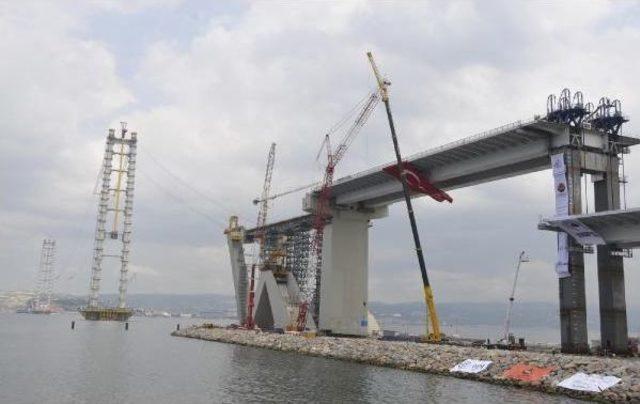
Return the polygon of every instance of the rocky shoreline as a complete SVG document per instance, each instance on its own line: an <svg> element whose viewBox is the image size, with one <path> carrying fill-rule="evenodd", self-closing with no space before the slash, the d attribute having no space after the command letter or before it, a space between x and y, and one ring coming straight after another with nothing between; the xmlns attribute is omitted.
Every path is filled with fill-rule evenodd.
<svg viewBox="0 0 640 404"><path fill-rule="evenodd" d="M640 402L640 360L636 358L609 358L519 351L489 350L482 348L386 341L371 339L323 337L306 338L302 336L294 335L266 333L256 331L234 330L208 326L195 326L172 332L173 336L184 337L249 346L355 362L379 366L451 376L505 385L517 386L534 390L603 402ZM583 392L559 387L557 383L579 372L615 376L621 379L619 383L608 389L597 393ZM551 367L555 369L547 377L531 382L516 380L505 377L504 371L519 363L541 367ZM489 360L493 362L487 370L477 374L450 372L450 368L467 359Z"/></svg>

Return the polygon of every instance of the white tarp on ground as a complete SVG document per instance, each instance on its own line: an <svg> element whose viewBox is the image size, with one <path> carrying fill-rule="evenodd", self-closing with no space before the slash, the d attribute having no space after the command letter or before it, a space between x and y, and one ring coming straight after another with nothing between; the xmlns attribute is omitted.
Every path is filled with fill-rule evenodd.
<svg viewBox="0 0 640 404"><path fill-rule="evenodd" d="M456 365L450 369L450 372L473 373L479 373L487 369L492 363L492 361L474 360L476 359L466 359L466 360Z"/></svg>
<svg viewBox="0 0 640 404"><path fill-rule="evenodd" d="M576 373L572 376L560 382L557 386L573 390L593 392L600 392L609 388L620 382L620 378L614 376L610 376L595 374Z"/></svg>
<svg viewBox="0 0 640 404"><path fill-rule="evenodd" d="M564 153L559 153L550 156L551 160L552 170L554 178L555 196L555 212L556 216L565 216L569 214L569 201L568 188L566 178L566 167L564 161ZM558 250L558 255L555 269L559 278L565 278L570 276L569 267L569 262L568 239L567 234L563 232L559 232L557 236Z"/></svg>

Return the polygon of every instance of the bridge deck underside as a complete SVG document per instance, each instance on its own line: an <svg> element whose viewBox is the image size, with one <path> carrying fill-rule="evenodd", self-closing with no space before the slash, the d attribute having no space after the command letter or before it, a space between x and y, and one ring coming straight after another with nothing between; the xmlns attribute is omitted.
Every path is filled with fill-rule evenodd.
<svg viewBox="0 0 640 404"><path fill-rule="evenodd" d="M556 124L538 120L523 123L518 122L417 154L410 156L405 159L422 171L435 186L444 190L450 190L547 169L550 165L549 154L551 149L564 146L570 143L567 125ZM331 189L336 205L368 207L373 207L393 203L402 199L401 183L381 170L389 164L339 179ZM601 142L602 136L591 132L592 141ZM637 144L637 139L624 138L625 145Z"/></svg>
<svg viewBox="0 0 640 404"><path fill-rule="evenodd" d="M640 208L632 208L634 209L608 211L579 215L574 215L565 217L545 219L539 224L539 228L545 230L562 231L560 225L567 222L578 221L602 237L607 244L613 247L620 248L636 248L640 247Z"/></svg>
<svg viewBox="0 0 640 404"><path fill-rule="evenodd" d="M264 231L267 233L274 233L286 235L289 235L302 232L309 232L312 228L312 215L308 214L277 222L271 223L265 226ZM245 233L245 242L248 243L252 242L258 232L257 228L247 229Z"/></svg>

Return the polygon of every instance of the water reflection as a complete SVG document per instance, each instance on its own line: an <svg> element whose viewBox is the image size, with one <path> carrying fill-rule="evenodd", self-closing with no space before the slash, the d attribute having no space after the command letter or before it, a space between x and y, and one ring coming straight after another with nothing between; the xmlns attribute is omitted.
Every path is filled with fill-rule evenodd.
<svg viewBox="0 0 640 404"><path fill-rule="evenodd" d="M168 335L175 327L175 319L132 319L129 332L119 323L83 322L76 316L65 315L44 317L32 315L0 314L0 392L0 403L151 403L155 404L184 403L298 402L338 403L424 402L435 403L468 403L489 402L574 403L574 400L446 377L429 375L233 345L172 337ZM76 331L69 330L71 318L76 320ZM183 327L189 322L180 319Z"/></svg>

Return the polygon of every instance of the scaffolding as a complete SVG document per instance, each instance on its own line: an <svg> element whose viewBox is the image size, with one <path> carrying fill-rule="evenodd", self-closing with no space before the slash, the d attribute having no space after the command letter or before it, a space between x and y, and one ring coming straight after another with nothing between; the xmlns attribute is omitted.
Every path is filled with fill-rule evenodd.
<svg viewBox="0 0 640 404"><path fill-rule="evenodd" d="M106 142L102 170L102 183L98 205L98 209L94 243L88 307L82 312L86 319L123 319L123 312L131 312L126 310L126 298L132 226L133 205L137 148L137 133L128 131L124 121L118 136L113 128L109 130ZM114 313L102 315L95 315L110 309L99 307L99 294L104 258L112 258L120 262L119 291L117 310L113 309ZM120 253L104 253L107 247ZM107 233L107 222L110 218L112 223ZM117 166L113 165L114 156L117 160ZM112 179L114 184L112 188Z"/></svg>
<svg viewBox="0 0 640 404"><path fill-rule="evenodd" d="M36 298L33 305L33 310L39 312L44 312L51 311L51 305L53 290L53 285L55 277L55 271L54 267L55 263L55 253L56 243L54 239L44 238L42 245L38 273Z"/></svg>

